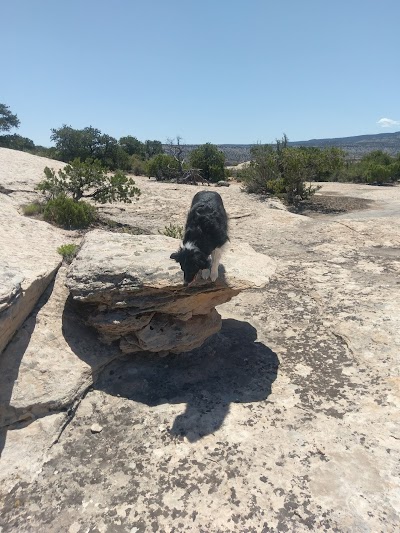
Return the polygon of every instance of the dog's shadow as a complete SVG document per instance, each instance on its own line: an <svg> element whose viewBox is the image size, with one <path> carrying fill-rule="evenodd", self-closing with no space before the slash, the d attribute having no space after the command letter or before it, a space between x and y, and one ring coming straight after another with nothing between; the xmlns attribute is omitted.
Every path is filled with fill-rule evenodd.
<svg viewBox="0 0 400 533"><path fill-rule="evenodd" d="M277 355L263 344L257 341L257 333L255 328L246 322L229 319L224 320L221 331L208 340L202 347L185 354L173 355L163 358L153 354L136 355L122 358L109 365L100 375L93 387L116 396L118 395L151 406L155 406L167 403L175 404L186 403L186 411L171 422L170 431L175 436L185 436L191 442L196 441L220 428L229 411L230 404L234 402L256 402L265 400L271 392L271 386L276 378L279 364Z"/></svg>

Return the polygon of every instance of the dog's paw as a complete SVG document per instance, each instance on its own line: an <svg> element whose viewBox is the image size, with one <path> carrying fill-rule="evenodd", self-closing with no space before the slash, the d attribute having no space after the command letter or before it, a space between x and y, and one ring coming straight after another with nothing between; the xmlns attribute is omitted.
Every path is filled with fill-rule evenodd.
<svg viewBox="0 0 400 533"><path fill-rule="evenodd" d="M202 276L203 280L207 280L210 276L210 271L209 269L206 269L202 270Z"/></svg>
<svg viewBox="0 0 400 533"><path fill-rule="evenodd" d="M217 280L218 276L218 271L214 272L215 271L211 271L211 281L214 282Z"/></svg>

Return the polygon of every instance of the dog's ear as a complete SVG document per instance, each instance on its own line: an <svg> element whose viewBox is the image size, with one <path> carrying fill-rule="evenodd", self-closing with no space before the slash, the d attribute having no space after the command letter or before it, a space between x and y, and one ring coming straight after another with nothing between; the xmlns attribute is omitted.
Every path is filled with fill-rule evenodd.
<svg viewBox="0 0 400 533"><path fill-rule="evenodd" d="M170 259L175 260L177 262L179 262L180 256L180 250L177 252L175 252L170 255Z"/></svg>

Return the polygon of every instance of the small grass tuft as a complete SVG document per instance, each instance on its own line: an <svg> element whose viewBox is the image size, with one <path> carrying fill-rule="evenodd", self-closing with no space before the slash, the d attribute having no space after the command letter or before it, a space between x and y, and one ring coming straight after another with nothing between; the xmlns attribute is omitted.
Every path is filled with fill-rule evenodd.
<svg viewBox="0 0 400 533"><path fill-rule="evenodd" d="M40 203L36 202L22 206L23 212L24 216L35 216L43 213L44 209L44 205Z"/></svg>
<svg viewBox="0 0 400 533"><path fill-rule="evenodd" d="M184 230L183 226L179 225L175 225L171 223L169 225L165 227L162 231L159 231L160 234L177 239L181 239L183 238Z"/></svg>
<svg viewBox="0 0 400 533"><path fill-rule="evenodd" d="M58 250L57 251L69 265L72 261L76 255L79 247L75 244L65 244L56 249Z"/></svg>

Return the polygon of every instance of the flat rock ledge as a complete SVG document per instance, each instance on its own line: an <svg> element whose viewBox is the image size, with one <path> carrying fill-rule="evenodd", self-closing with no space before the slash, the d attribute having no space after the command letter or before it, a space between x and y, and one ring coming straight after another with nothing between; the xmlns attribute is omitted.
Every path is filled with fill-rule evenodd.
<svg viewBox="0 0 400 533"><path fill-rule="evenodd" d="M256 252L250 245L229 243L225 248L220 267L218 280L214 283L210 281L198 280L188 288L183 285L183 274L178 264L169 259L170 254L178 248L179 240L160 235L144 235L112 234L106 231L96 230L87 234L67 276L67 286L81 316L86 324L96 329L105 343L117 343L123 353L154 352L162 354L186 352L201 346L206 339L221 329L221 317L215 308L231 299L243 290L264 288L277 267L271 258Z"/></svg>

